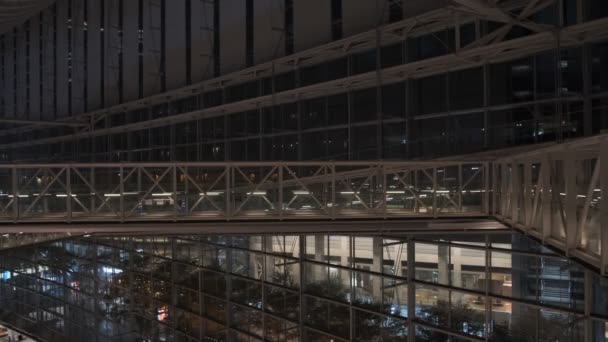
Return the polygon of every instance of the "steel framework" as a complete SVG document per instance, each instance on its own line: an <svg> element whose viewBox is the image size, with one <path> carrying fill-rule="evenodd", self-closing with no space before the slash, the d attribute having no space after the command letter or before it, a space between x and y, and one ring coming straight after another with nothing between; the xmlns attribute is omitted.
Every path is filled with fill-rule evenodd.
<svg viewBox="0 0 608 342"><path fill-rule="evenodd" d="M608 202L604 199L608 191L608 139L604 136L597 136L527 153L507 157L494 162L492 174L494 187L492 191L493 201L492 214L504 222L564 251L569 255L577 257L600 267L602 274L608 274Z"/></svg>
<svg viewBox="0 0 608 342"><path fill-rule="evenodd" d="M0 217L7 222L47 222L136 221L249 220L254 219L277 220L412 217L423 218L434 218L442 216L487 216L489 212L489 162L468 162L438 161L434 162L324 162L162 163L78 164L39 164L0 166Z"/></svg>
<svg viewBox="0 0 608 342"><path fill-rule="evenodd" d="M82 129L72 134L27 141L18 141L0 145L0 149L8 149L67 141L83 138L135 131L235 113L309 98L376 86L380 79L382 84L389 84L405 80L520 58L541 52L571 47L608 39L608 18L578 23L567 27L542 24L533 21L532 16L547 7L556 3L556 0L529 1L482 1L456 0L452 5L370 31L264 63L189 86L142 99L65 118L69 120L85 121L91 123L90 127ZM459 34L454 34L455 50L441 56L415 61L392 67L368 72L339 79L208 108L203 103L200 109L174 115L111 127L96 128L95 125L110 116L159 104L199 95L209 91L222 90L230 86L277 75L357 52L391 44L453 27L455 33L459 33L463 26L472 23L476 25L476 33L474 41L468 44L461 43ZM513 27L521 27L533 33L524 37L507 40L507 35ZM482 36L479 27L481 22L496 22L499 29ZM39 128L30 126L17 129L21 133ZM579 0L578 12L581 18L583 10ZM518 15L513 14L515 9L523 9ZM4 130L0 134L6 135L8 131Z"/></svg>
<svg viewBox="0 0 608 342"><path fill-rule="evenodd" d="M608 273L608 202L601 199L608 191L608 135L600 135L492 160L473 161L468 159L433 161L303 162L177 163L52 164L0 165L0 219L7 223L50 222L163 222L267 220L275 221L313 219L320 220L455 217L493 216L601 269L603 274Z"/></svg>
<svg viewBox="0 0 608 342"><path fill-rule="evenodd" d="M383 326L388 340L414 341L420 327L466 341L490 341L501 334L498 328L503 325L491 303L498 301L510 302L514 308L541 310L568 318L569 325L553 332L567 340L594 341L593 324L606 322L603 317L581 307L579 295L583 294L586 307L601 299L601 293L594 293L586 287L564 293L550 294L549 286L537 292L527 290L531 298L514 294L506 296L489 282L477 282L475 286L466 286L461 277L465 272L457 258L463 253L476 256L467 263L480 266L484 279L507 274L518 276L521 272L539 290L543 279L533 270L516 269L517 263L523 261L532 268L546 262L545 272L558 270L564 284L590 284L595 279L592 273L568 259L551 253L526 252L492 246L497 234L471 231L440 239L429 239L427 234L347 235L320 235L178 236L96 236L73 238L0 253L0 264L12 275L0 284L0 289L6 304L1 309L11 312L10 319L21 323L19 316L27 317L35 309L52 314L53 320L64 321L66 329L57 329L46 320L27 320L28 331L44 336L51 332L49 340L58 340L65 334L93 340L95 334L109 340L130 340L141 334L154 337L157 331L152 324L145 329L134 325L136 315L152 323L163 321L175 336L189 335L195 340L226 336L261 337L279 333L304 337L309 333L321 333L337 341L363 340L360 332L366 329L366 315L377 316L392 323ZM426 302L425 297L450 301L456 308L466 297L466 302L483 302L465 318L475 329L447 323L463 318L455 316L457 311L444 307L446 320L436 321L425 314L425 309L440 306ZM525 319L542 322L540 314L524 315L512 309L512 335L541 333L538 323L534 329L522 331L514 327L527 327ZM195 322L220 322L220 330L204 324L183 325L184 313ZM431 282L424 275L429 268L442 275L438 281ZM174 320L158 318L158 308L164 308ZM339 312L329 324L324 310ZM115 316L103 308L120 308L122 315ZM375 307L366 301L365 291L371 292ZM499 265L506 258L513 267L506 270ZM429 255L435 256L436 268L426 262ZM322 292L319 285L332 283L333 287ZM467 237L488 234L471 242ZM572 275L584 271L584 280ZM70 269L71 263L82 265L76 270ZM511 236L503 232L505 241L511 242ZM225 310L216 310L220 302ZM523 285L513 281L514 288Z"/></svg>

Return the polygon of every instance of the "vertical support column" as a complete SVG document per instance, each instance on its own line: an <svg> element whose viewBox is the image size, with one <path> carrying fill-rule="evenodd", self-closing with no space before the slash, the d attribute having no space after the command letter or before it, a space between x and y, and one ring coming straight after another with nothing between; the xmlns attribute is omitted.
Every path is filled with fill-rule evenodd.
<svg viewBox="0 0 608 342"><path fill-rule="evenodd" d="M67 222L71 222L72 216L72 200L71 179L71 169L70 165L66 165L66 195Z"/></svg>
<svg viewBox="0 0 608 342"><path fill-rule="evenodd" d="M509 206L508 189L509 189L510 177L508 176L509 170L509 164L501 163L500 166L501 177L500 186L501 189L500 194L501 201L500 202L500 214L506 219L509 215L508 210Z"/></svg>
<svg viewBox="0 0 608 342"><path fill-rule="evenodd" d="M383 238L379 236L373 236L372 239L372 272L382 273L383 257ZM372 282L372 298L380 298L382 295L382 282ZM394 266L397 267L397 265Z"/></svg>
<svg viewBox="0 0 608 342"><path fill-rule="evenodd" d="M565 153L565 157L563 163L565 187L565 199L563 209L566 220L565 224L566 240L566 251L568 254L570 250L574 249L578 246L579 242L577 238L577 197L578 191L576 181L577 172L576 171L577 164L576 155L572 152L569 151ZM555 197L558 194L554 194Z"/></svg>
<svg viewBox="0 0 608 342"><path fill-rule="evenodd" d="M415 317L416 295L416 290L414 281L415 277L415 244L413 240L411 235L408 236L407 249L407 270L408 290L407 294L408 298L407 305L408 312L407 316L408 330L408 342L415 342L415 330L414 321Z"/></svg>
<svg viewBox="0 0 608 342"><path fill-rule="evenodd" d="M584 313L585 317L584 324L584 342L593 342L593 326L594 321L590 317L592 312L593 304L593 279L592 274L590 270L585 269L584 274Z"/></svg>
<svg viewBox="0 0 608 342"><path fill-rule="evenodd" d="M335 168L335 164L330 165L331 173L331 204L332 202L331 211L331 219L335 221L336 215L336 201L336 194L337 190L336 189Z"/></svg>
<svg viewBox="0 0 608 342"><path fill-rule="evenodd" d="M583 93L583 132L585 136L589 136L593 134L592 119L592 102L590 96L592 84L592 74L591 59L590 48L588 44L584 44L582 48L582 63ZM579 4L579 22L581 21L582 11L581 7L583 1L580 0L576 2Z"/></svg>
<svg viewBox="0 0 608 342"><path fill-rule="evenodd" d="M602 199L600 202L601 207L600 210L600 230L601 234L600 238L601 248L601 274L604 276L608 275L608 139L606 139L600 143L600 154L599 158L600 166L600 180L599 178Z"/></svg>
<svg viewBox="0 0 608 342"><path fill-rule="evenodd" d="M521 182L519 172L519 166L515 161L511 165L511 177L510 208L510 217L513 223L518 223L519 219L519 193L521 190Z"/></svg>
<svg viewBox="0 0 608 342"><path fill-rule="evenodd" d="M484 305L485 303L485 320L487 329L491 328L492 316L492 300L489 295L491 286L491 257L489 236L486 234L485 241L485 286L484 290L485 294ZM486 342L490 335L489 330L486 336Z"/></svg>
<svg viewBox="0 0 608 342"><path fill-rule="evenodd" d="M226 165L225 170L225 176L224 174L225 180L225 218L229 221L231 217L231 185L232 169L230 165Z"/></svg>
<svg viewBox="0 0 608 342"><path fill-rule="evenodd" d="M410 86L411 82L407 79L403 82L405 83L404 105L405 111L404 115L405 125L406 147L406 154L404 157L407 159L409 159L411 155L411 133L410 110ZM407 44L401 44L404 45L403 52L403 56L407 56L407 47L406 49Z"/></svg>
<svg viewBox="0 0 608 342"><path fill-rule="evenodd" d="M450 281L449 273L450 255L450 251L449 246L441 243L438 247L438 267L439 283L445 285L450 285L449 279Z"/></svg>
<svg viewBox="0 0 608 342"><path fill-rule="evenodd" d="M388 197L387 190L388 185L387 184L387 172L386 165L381 165L383 166L380 166L382 181L382 187L383 199L381 202L382 206L383 218L386 219L387 217L387 199Z"/></svg>
<svg viewBox="0 0 608 342"><path fill-rule="evenodd" d="M91 166L90 171L90 176L91 192L95 193L99 193L96 188L95 175L95 168ZM90 202L90 211L93 216L97 213L96 206L96 196L92 196ZM94 156L93 152L91 155Z"/></svg>
<svg viewBox="0 0 608 342"><path fill-rule="evenodd" d="M495 215L499 214L503 215L499 211L498 205L499 201L500 185L497 181L500 179L502 183L502 178L498 177L500 168L500 164L495 163L490 164L491 165L492 177L492 187L491 185L492 193L492 205L491 214ZM491 188L486 188L487 193Z"/></svg>
<svg viewBox="0 0 608 342"><path fill-rule="evenodd" d="M376 155L381 160L384 156L383 121L383 112L382 89L382 83L383 85L381 69L382 71L381 60L381 26L376 28L376 87L376 100L377 122L377 129L376 144L377 148Z"/></svg>
<svg viewBox="0 0 608 342"><path fill-rule="evenodd" d="M173 208L174 223L176 220L177 222L178 211L180 208L180 204L178 203L177 190L177 171L176 164L171 165L172 171L172 195L174 203ZM171 145L174 146L174 144Z"/></svg>
<svg viewBox="0 0 608 342"><path fill-rule="evenodd" d="M462 213L462 193L464 189L462 170L462 164L458 164L458 191L457 195L458 203L458 212Z"/></svg>
<svg viewBox="0 0 608 342"><path fill-rule="evenodd" d="M227 341L232 340L230 335L231 325L231 319L230 314L232 309L231 306L231 300L230 300L232 292L232 276L230 275L232 268L232 251L233 251L231 247L226 247L226 266L224 272L225 272L226 288L225 296L226 302L226 310L225 314L226 326L226 337Z"/></svg>
<svg viewBox="0 0 608 342"><path fill-rule="evenodd" d="M532 189L532 171L531 164L528 160L524 164L524 169L523 204L523 222L527 227L531 227L531 218L533 213L532 210L532 195L531 197Z"/></svg>
<svg viewBox="0 0 608 342"><path fill-rule="evenodd" d="M190 182L188 177L189 175L188 167L186 164L181 170L183 174L184 192L184 208L185 212L183 214L187 215L185 216L190 216L190 210L189 189L189 184Z"/></svg>
<svg viewBox="0 0 608 342"><path fill-rule="evenodd" d="M350 298L349 305L349 318L350 322L349 327L350 340L352 341L355 335L354 330L354 319L353 300L351 300L355 298L355 286L353 278L352 273L355 268L355 253L353 252L354 246L354 238L351 234L347 236L348 246L348 254L341 253L341 258L344 265L349 265L350 270L351 274L349 281ZM344 251L344 246L342 243L341 250ZM344 240L345 239L341 239L343 244Z"/></svg>
<svg viewBox="0 0 608 342"><path fill-rule="evenodd" d="M303 289L306 279L305 280L306 274L304 265L304 261L306 252L306 247L305 243L306 235L299 235L299 260L300 282L300 286L298 286L299 296L299 325L298 327L299 331L299 335L302 339L304 336L304 317L305 307L304 309L305 302L303 298Z"/></svg>
<svg viewBox="0 0 608 342"><path fill-rule="evenodd" d="M322 235L315 235L315 247L314 256L315 260L321 262L325 262L325 258L324 257L325 253L326 253L330 252L324 248L326 242L328 242L328 236Z"/></svg>
<svg viewBox="0 0 608 342"><path fill-rule="evenodd" d="M552 161L547 158L545 158L541 163L540 177L542 178L541 213L542 211L542 233L543 241L550 237L551 233L552 224L551 205L552 207L551 198L551 191L552 186L551 177Z"/></svg>
<svg viewBox="0 0 608 342"><path fill-rule="evenodd" d="M12 185L13 206L13 222L16 223L19 219L18 193L18 184L17 169L14 165L11 169Z"/></svg>
<svg viewBox="0 0 608 342"><path fill-rule="evenodd" d="M129 282L127 286L128 295L130 299L128 306L129 306L129 319L132 324L136 324L135 307L136 299L134 293L134 259L135 249L131 238L128 243L128 251L127 249L128 257L128 273L127 277Z"/></svg>
<svg viewBox="0 0 608 342"><path fill-rule="evenodd" d="M284 166L283 164L279 164L278 169L278 192L279 190L278 196L279 216L280 220L283 220L283 184L284 170Z"/></svg>
<svg viewBox="0 0 608 342"><path fill-rule="evenodd" d="M483 211L487 216L491 215L490 202L490 193L491 185L490 181L491 165L488 161L483 164L483 169L484 185L482 190L483 202Z"/></svg>
<svg viewBox="0 0 608 342"><path fill-rule="evenodd" d="M119 179L120 183L119 189L120 187L120 202L119 200L120 206L120 210L121 222L124 222L125 218L124 197L124 169L122 165L121 165L119 169L119 173L120 175Z"/></svg>
<svg viewBox="0 0 608 342"><path fill-rule="evenodd" d="M436 218L438 213L437 208L437 169L433 168L432 180L433 198L432 197L433 203L433 208L432 210L433 218Z"/></svg>
<svg viewBox="0 0 608 342"><path fill-rule="evenodd" d="M482 69L483 73L483 104L484 108L483 115L483 130L484 134L483 139L484 148L488 148L488 110L490 93L489 92L490 87L489 84L489 68L487 64L484 64ZM477 36L479 33L477 30ZM478 25L475 26L478 27Z"/></svg>
<svg viewBox="0 0 608 342"><path fill-rule="evenodd" d="M459 248L448 248L449 263L448 264L448 271L450 271L450 263L452 266L452 272L453 278L448 275L448 280L450 281L450 285L456 287L464 287L462 283L462 257L461 252L463 251Z"/></svg>

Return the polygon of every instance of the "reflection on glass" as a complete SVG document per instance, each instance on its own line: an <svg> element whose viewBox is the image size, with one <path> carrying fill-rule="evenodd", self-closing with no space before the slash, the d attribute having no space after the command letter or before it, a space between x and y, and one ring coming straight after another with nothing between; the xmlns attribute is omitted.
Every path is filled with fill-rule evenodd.
<svg viewBox="0 0 608 342"><path fill-rule="evenodd" d="M384 236L359 234L328 235L174 236L100 236L78 237L0 251L0 318L48 341L90 340L263 341L402 341L413 331L417 341L454 341L476 339L496 341L573 341L605 339L608 289L603 278L564 258L535 247L525 254L526 240L511 234L414 234L413 239L393 232ZM584 316L585 280L591 281L592 321ZM585 336L585 325L589 322L593 329L586 330L594 336Z"/></svg>

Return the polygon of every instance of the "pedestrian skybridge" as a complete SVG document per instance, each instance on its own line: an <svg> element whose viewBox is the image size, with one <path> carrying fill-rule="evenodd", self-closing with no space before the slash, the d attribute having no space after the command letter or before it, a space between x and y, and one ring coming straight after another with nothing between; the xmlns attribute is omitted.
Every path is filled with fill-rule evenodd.
<svg viewBox="0 0 608 342"><path fill-rule="evenodd" d="M496 219L598 267L606 274L608 262L608 202L601 199L608 191L608 134L538 149L490 158L424 161L308 162L139 163L55 164L0 165L0 222L13 225L43 223L98 223L159 222L331 220L373 219L426 219L479 217Z"/></svg>

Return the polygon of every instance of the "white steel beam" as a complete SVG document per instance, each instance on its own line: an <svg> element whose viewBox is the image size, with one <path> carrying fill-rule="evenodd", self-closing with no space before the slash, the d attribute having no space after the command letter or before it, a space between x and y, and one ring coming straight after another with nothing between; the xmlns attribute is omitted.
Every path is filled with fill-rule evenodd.
<svg viewBox="0 0 608 342"><path fill-rule="evenodd" d="M577 165L578 161L575 152L569 151L563 153L563 158L561 159L563 167L565 187L565 196L556 193L555 188L553 190L554 198L559 198L560 200L559 210L562 210L565 217L564 227L566 238L566 242L567 252L568 252L577 248L579 244L577 240L577 197L578 193L577 182ZM555 236L554 237L559 239L559 237ZM562 197L565 199L562 201Z"/></svg>
<svg viewBox="0 0 608 342"><path fill-rule="evenodd" d="M603 275L608 275L608 139L605 139L600 145L599 161L600 165L600 183L601 195L602 197L600 203L600 231L601 253L601 257L600 268Z"/></svg>

